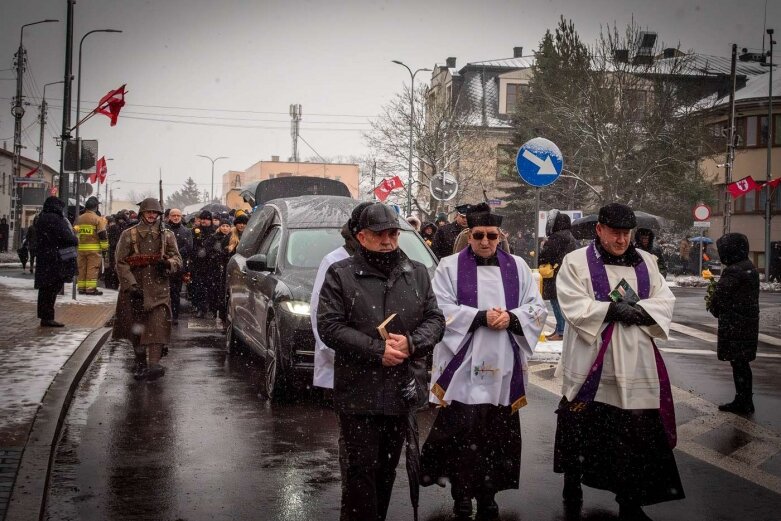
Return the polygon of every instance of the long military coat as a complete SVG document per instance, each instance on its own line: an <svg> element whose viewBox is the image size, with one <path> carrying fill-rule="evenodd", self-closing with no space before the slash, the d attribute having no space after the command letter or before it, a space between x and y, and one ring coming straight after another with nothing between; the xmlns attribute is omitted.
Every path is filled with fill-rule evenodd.
<svg viewBox="0 0 781 521"><path fill-rule="evenodd" d="M126 339L141 345L168 343L170 338L171 320L169 276L181 270L182 261L173 232L163 229L162 239L159 221L151 225L142 222L122 232L117 247L115 259L117 273L120 283L113 334L114 339ZM167 273L161 274L155 265L143 267L131 267L126 259L135 254L161 254L171 263ZM135 284L143 291L143 313L133 312L131 304L130 291ZM162 240L166 241L164 249L162 244Z"/></svg>

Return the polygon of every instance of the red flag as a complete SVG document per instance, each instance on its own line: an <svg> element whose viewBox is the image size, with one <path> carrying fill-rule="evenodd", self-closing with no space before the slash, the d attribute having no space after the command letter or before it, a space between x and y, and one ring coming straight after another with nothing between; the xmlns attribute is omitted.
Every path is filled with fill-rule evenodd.
<svg viewBox="0 0 781 521"><path fill-rule="evenodd" d="M106 94L99 102L98 107L93 111L108 116L111 120L111 126L115 126L121 109L125 104L124 98L125 94L125 85L122 85L121 87Z"/></svg>
<svg viewBox="0 0 781 521"><path fill-rule="evenodd" d="M777 178L777 179L772 180L768 183L763 181L762 182L758 184L758 189L764 188L765 185L767 185L769 189L773 189L778 186L781 182L781 178Z"/></svg>
<svg viewBox="0 0 781 521"><path fill-rule="evenodd" d="M733 198L733 200L744 195L749 191L756 190L758 186L751 176L747 176L742 179L732 183L727 184L727 189Z"/></svg>
<svg viewBox="0 0 781 521"><path fill-rule="evenodd" d="M90 178L90 182L93 183L97 182L100 183L105 183L107 175L107 167L106 163L105 156L101 156L96 163L96 169L94 174Z"/></svg>
<svg viewBox="0 0 781 521"><path fill-rule="evenodd" d="M39 170L38 166L27 173L26 172L25 177L29 178L33 176Z"/></svg>
<svg viewBox="0 0 781 521"><path fill-rule="evenodd" d="M400 188L404 186L402 182L398 176L394 176L393 178L388 179L384 179L374 190L375 195L379 201L384 202L387 198L391 191L397 188Z"/></svg>

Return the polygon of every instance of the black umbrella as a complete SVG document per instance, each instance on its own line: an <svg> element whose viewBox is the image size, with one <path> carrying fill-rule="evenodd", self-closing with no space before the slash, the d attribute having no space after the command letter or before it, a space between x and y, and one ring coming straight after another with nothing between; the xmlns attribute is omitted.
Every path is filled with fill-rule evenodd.
<svg viewBox="0 0 781 521"><path fill-rule="evenodd" d="M224 205L217 203L210 203L202 207L200 211L209 211L214 215L222 213L226 214L230 212L230 208Z"/></svg>
<svg viewBox="0 0 781 521"><path fill-rule="evenodd" d="M420 456L419 437L417 419L415 410L409 412L407 419L406 446L405 459L410 491L410 497L413 510L413 517L414 521L418 521L419 490L420 480Z"/></svg>
<svg viewBox="0 0 781 521"><path fill-rule="evenodd" d="M589 240L596 237L595 229L598 218L598 214L591 214L572 221L571 232L576 239L585 239ZM645 228L655 230L660 230L663 218L641 211L634 211L637 223L637 228Z"/></svg>

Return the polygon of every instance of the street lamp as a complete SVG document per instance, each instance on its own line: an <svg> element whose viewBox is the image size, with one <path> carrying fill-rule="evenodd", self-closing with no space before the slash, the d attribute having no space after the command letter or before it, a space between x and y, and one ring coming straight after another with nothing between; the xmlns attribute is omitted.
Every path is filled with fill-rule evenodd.
<svg viewBox="0 0 781 521"><path fill-rule="evenodd" d="M205 158L211 161L211 188L210 197L213 201L214 197L214 166L216 162L221 159L227 159L227 156L221 156L213 159L209 156L203 155L198 154L197 157Z"/></svg>
<svg viewBox="0 0 781 521"><path fill-rule="evenodd" d="M771 250L770 246L771 220L771 194L770 190L771 172L771 163L773 140L773 136L772 132L773 126L773 46L775 43L773 36L774 30L769 28L766 31L769 37L769 47L768 56L769 60L768 104L767 129L767 159L766 182L765 187L766 193L765 216L765 281L770 282L770 270Z"/></svg>
<svg viewBox="0 0 781 521"><path fill-rule="evenodd" d="M13 177L21 177L22 121L25 111L22 103L23 93L23 77L26 59L26 52L23 46L24 28L43 23L57 22L60 20L52 19L46 19L39 21L22 25L20 31L20 37L19 46L16 57L16 69L17 73L16 90L16 95L14 101L14 105L11 112L15 119L14 134ZM17 245L21 238L20 233L21 227L19 223L21 219L21 209L20 192L14 179L11 180L12 196L11 228L14 234L14 245Z"/></svg>
<svg viewBox="0 0 781 521"><path fill-rule="evenodd" d="M414 106L415 98L414 81L416 73L423 71L432 71L428 68L419 68L413 72L406 64L398 60L390 60L394 63L402 66L407 69L411 77L410 96L410 131L409 140L408 173L407 200L407 216L412 213L411 191L412 177L413 151L414 113Z"/></svg>
<svg viewBox="0 0 781 521"><path fill-rule="evenodd" d="M80 195L79 195L81 179L81 154L80 131L80 119L81 83L82 55L82 49L84 41L90 34L101 32L106 33L121 33L121 30L107 29L99 29L97 30L92 30L83 35L79 44L79 60L77 78L77 91L76 120L75 135L77 151L76 156L77 161L76 172L75 192L76 208L76 216L78 217Z"/></svg>

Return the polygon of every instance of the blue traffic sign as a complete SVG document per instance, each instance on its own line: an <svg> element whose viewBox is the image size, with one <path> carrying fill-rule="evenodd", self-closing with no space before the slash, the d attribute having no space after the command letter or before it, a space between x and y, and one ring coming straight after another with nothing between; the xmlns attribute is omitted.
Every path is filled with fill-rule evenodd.
<svg viewBox="0 0 781 521"><path fill-rule="evenodd" d="M528 141L521 146L516 157L516 167L521 178L530 185L536 187L548 186L557 180L561 173L563 166L563 157L560 150L554 143L547 139L538 137Z"/></svg>

